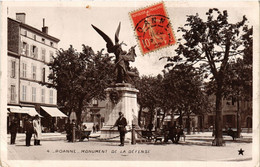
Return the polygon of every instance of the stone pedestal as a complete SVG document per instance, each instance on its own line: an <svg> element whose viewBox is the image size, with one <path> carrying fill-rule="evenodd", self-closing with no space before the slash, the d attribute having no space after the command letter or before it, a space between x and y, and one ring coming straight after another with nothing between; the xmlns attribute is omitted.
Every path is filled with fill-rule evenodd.
<svg viewBox="0 0 260 167"><path fill-rule="evenodd" d="M131 86L131 84L126 84L120 83L122 84L116 84L115 87L111 87L106 89L106 103L105 120L103 128L101 130L101 138L104 139L109 139L114 137L119 136L119 133L116 126L114 129L110 129L115 123L119 116L118 112L122 112L127 120L127 128L126 126L127 131L131 130L132 124L133 124L137 126L138 124L138 113L137 98L137 94L139 91ZM131 132L128 132L125 139L126 141L130 141L131 139Z"/></svg>

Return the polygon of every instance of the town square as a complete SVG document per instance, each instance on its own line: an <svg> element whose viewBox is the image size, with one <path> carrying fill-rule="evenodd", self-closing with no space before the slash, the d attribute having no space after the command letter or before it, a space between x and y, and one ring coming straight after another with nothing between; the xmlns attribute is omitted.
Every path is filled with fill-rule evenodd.
<svg viewBox="0 0 260 167"><path fill-rule="evenodd" d="M259 26L259 4L255 2L239 2L236 7L231 1L226 4L214 2L202 4L191 2L184 3L168 1L151 3L145 2L128 2L121 1L112 3L102 2L74 3L55 2L51 3L38 2L28 3L24 2L16 3L6 2L2 6L4 12L6 45L6 56L1 59L2 68L1 81L4 79L1 96L5 98L1 102L1 131L5 135L1 135L2 166L27 166L30 161L35 165L48 165L44 162L65 166L86 164L99 166L98 162L121 162L115 166L152 166L152 162L168 165L215 166L220 163L230 166L256 166L259 161L259 127L258 123L259 97L258 91L259 81L255 79L259 64L258 30L254 28Z"/></svg>

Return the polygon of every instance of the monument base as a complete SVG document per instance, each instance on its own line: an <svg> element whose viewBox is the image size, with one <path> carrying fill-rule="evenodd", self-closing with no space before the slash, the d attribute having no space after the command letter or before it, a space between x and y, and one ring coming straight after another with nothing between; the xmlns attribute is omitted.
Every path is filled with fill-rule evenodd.
<svg viewBox="0 0 260 167"><path fill-rule="evenodd" d="M110 128L114 126L110 125L112 126L107 125L105 126L101 129L101 134L100 138L106 140L116 141L120 142L120 135L118 130L117 127L116 127L112 129ZM128 131L125 135L125 141L126 143L130 143L131 141L131 130L126 130Z"/></svg>
<svg viewBox="0 0 260 167"><path fill-rule="evenodd" d="M101 130L101 134L100 138L103 139L112 140L116 140L120 141L118 127L113 127L115 128L111 129L112 128L119 117L119 112L122 112L127 121L127 132L125 136L125 140L126 142L131 141L132 136L131 132L131 128L134 124L136 128L136 129L140 129L138 126L138 121L137 117L138 113L137 98L137 94L139 91L131 86L131 84L127 84L119 83L121 84L116 84L115 87L111 87L106 89L106 105L105 120L104 125ZM138 134L134 136L137 138Z"/></svg>

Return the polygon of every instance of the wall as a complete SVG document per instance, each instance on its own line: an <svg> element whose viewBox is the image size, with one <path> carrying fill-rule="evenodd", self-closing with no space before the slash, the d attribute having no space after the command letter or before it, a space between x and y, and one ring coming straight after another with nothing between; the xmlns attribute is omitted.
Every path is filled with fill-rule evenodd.
<svg viewBox="0 0 260 167"><path fill-rule="evenodd" d="M8 40L8 51L14 52L18 54L19 52L19 23L13 20L9 19L8 20L8 38L7 36Z"/></svg>

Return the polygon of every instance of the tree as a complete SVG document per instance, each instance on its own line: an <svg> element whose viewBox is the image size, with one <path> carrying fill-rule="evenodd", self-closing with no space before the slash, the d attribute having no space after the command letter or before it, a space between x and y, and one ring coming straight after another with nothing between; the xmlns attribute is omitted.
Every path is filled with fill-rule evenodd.
<svg viewBox="0 0 260 167"><path fill-rule="evenodd" d="M188 133L189 135L190 131L190 114L193 113L197 115L201 115L209 110L210 108L206 95L203 90L203 85L202 80L200 74L196 71L194 67L184 64L177 65L168 72L164 74L164 83L163 85L167 94L167 99L172 99L167 104L170 105L172 112L172 119L175 111L180 115L179 120L179 124L183 126L182 119L183 115L187 115L188 119L187 123Z"/></svg>
<svg viewBox="0 0 260 167"><path fill-rule="evenodd" d="M206 14L207 18L206 21L200 18L198 14L192 15L187 16L187 23L182 27L178 28L178 32L182 32L182 39L178 39L178 47L176 50L177 55L172 57L168 57L168 67L181 63L192 65L198 69L203 74L205 78L211 76L210 80L214 80L215 88L214 93L216 97L216 108L215 127L216 129L215 138L212 144L218 146L223 146L222 125L222 101L224 89L224 82L226 75L227 67L231 58L234 59L243 53L243 43L246 39L243 39L243 35L249 31L244 28L248 26L246 24L247 19L244 15L240 22L234 23L229 23L228 18L228 12L225 10L222 12L215 8L207 10L209 11Z"/></svg>
<svg viewBox="0 0 260 167"><path fill-rule="evenodd" d="M108 87L115 79L114 72L114 65L111 60L111 57L107 54L103 55L102 53L103 49L95 54L91 47L83 45L82 52L78 53L72 46L66 50L61 49L57 52L57 56L54 57L54 61L49 64L51 72L49 76L49 80L53 83L47 86L57 89L58 95L58 105L64 106L64 108L67 112L69 116L73 111L76 113L78 124L81 120L81 116L84 105L88 104L92 99L105 99L105 94L104 89Z"/></svg>
<svg viewBox="0 0 260 167"><path fill-rule="evenodd" d="M148 108L149 110L150 116L150 120L149 124L152 124L153 118L154 120L155 111L156 107L159 107L160 105L161 96L160 95L164 92L160 90L161 88L160 84L161 82L160 80L162 79L160 75L156 76L158 77L148 76L143 76L135 80L135 86L139 91L137 98L138 103L140 106L138 117L139 119L139 126L140 124L140 120L142 111L144 108Z"/></svg>

